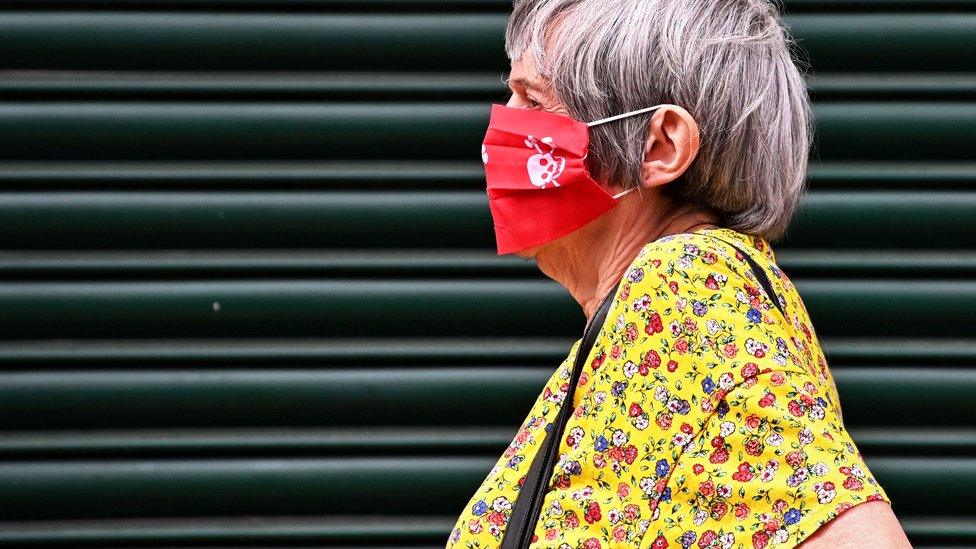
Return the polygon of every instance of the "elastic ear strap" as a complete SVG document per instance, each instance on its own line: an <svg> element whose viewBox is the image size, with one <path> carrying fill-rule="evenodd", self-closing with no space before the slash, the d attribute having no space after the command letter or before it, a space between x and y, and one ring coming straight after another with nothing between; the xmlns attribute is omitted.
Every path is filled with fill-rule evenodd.
<svg viewBox="0 0 976 549"><path fill-rule="evenodd" d="M591 127L635 115L642 114L667 105L662 104L624 113L587 123L587 126Z"/></svg>
<svg viewBox="0 0 976 549"><path fill-rule="evenodd" d="M614 195L612 195L612 198L616 199L633 191L637 189L637 187L633 187L633 188L621 192Z"/></svg>

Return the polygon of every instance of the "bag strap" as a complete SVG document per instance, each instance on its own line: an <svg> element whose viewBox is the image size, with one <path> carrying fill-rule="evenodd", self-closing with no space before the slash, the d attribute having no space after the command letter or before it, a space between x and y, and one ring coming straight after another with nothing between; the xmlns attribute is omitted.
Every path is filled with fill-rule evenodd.
<svg viewBox="0 0 976 549"><path fill-rule="evenodd" d="M586 360L604 323L614 297L617 291L616 286L604 299L598 311L587 325L575 357L574 365L567 392L561 403L556 422L550 424L549 430L533 461L517 496L501 545L501 549L527 549L530 544L548 486L548 482L558 457L558 451L565 427L574 409L573 402L576 387Z"/></svg>
<svg viewBox="0 0 976 549"><path fill-rule="evenodd" d="M764 289L770 299L773 303L780 311L785 320L788 318L778 296L773 287L765 271L755 260L750 254L746 253L743 249L731 242L723 238L709 234L704 235L709 236L727 243L737 250L745 258L757 280Z"/></svg>

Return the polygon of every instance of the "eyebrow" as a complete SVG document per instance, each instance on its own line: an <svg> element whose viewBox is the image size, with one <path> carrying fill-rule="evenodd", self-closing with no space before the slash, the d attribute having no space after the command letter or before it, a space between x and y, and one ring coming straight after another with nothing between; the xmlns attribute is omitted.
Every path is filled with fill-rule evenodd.
<svg viewBox="0 0 976 549"><path fill-rule="evenodd" d="M506 80L506 83L516 84L524 87L539 91L546 91L547 87L541 82L524 77L520 77L510 81Z"/></svg>

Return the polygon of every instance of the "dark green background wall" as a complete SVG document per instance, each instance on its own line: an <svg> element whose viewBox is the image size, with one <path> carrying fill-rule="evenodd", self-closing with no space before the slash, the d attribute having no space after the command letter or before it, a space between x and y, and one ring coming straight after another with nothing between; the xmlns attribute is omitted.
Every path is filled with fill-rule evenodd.
<svg viewBox="0 0 976 549"><path fill-rule="evenodd" d="M0 28L0 544L182 545L443 546L454 519L512 436L535 396L583 326L576 303L528 263L495 256L478 151L491 101L505 101L502 33L509 5L501 0L27 0L3 2ZM916 545L976 545L976 58L976 3L966 0L788 0L788 20L811 59L819 141L810 172L810 191L787 241L775 245L782 266L796 282L813 316L841 390L846 420Z"/></svg>

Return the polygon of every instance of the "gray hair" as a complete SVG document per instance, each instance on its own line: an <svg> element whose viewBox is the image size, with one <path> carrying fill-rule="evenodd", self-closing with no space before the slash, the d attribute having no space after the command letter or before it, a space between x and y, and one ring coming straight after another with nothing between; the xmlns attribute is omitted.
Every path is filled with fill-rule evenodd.
<svg viewBox="0 0 976 549"><path fill-rule="evenodd" d="M708 208L719 213L722 226L775 241L783 236L805 191L807 160L813 136L813 115L805 82L790 49L796 46L783 27L775 6L768 0L516 0L506 31L506 52L514 62L528 51L540 76L551 81L555 95L575 119L589 121L662 103L678 104L687 110L699 125L701 140L698 156L682 177L664 186L663 192L679 202ZM643 155L652 113L592 127L588 168L596 179L629 188L640 186Z"/></svg>

